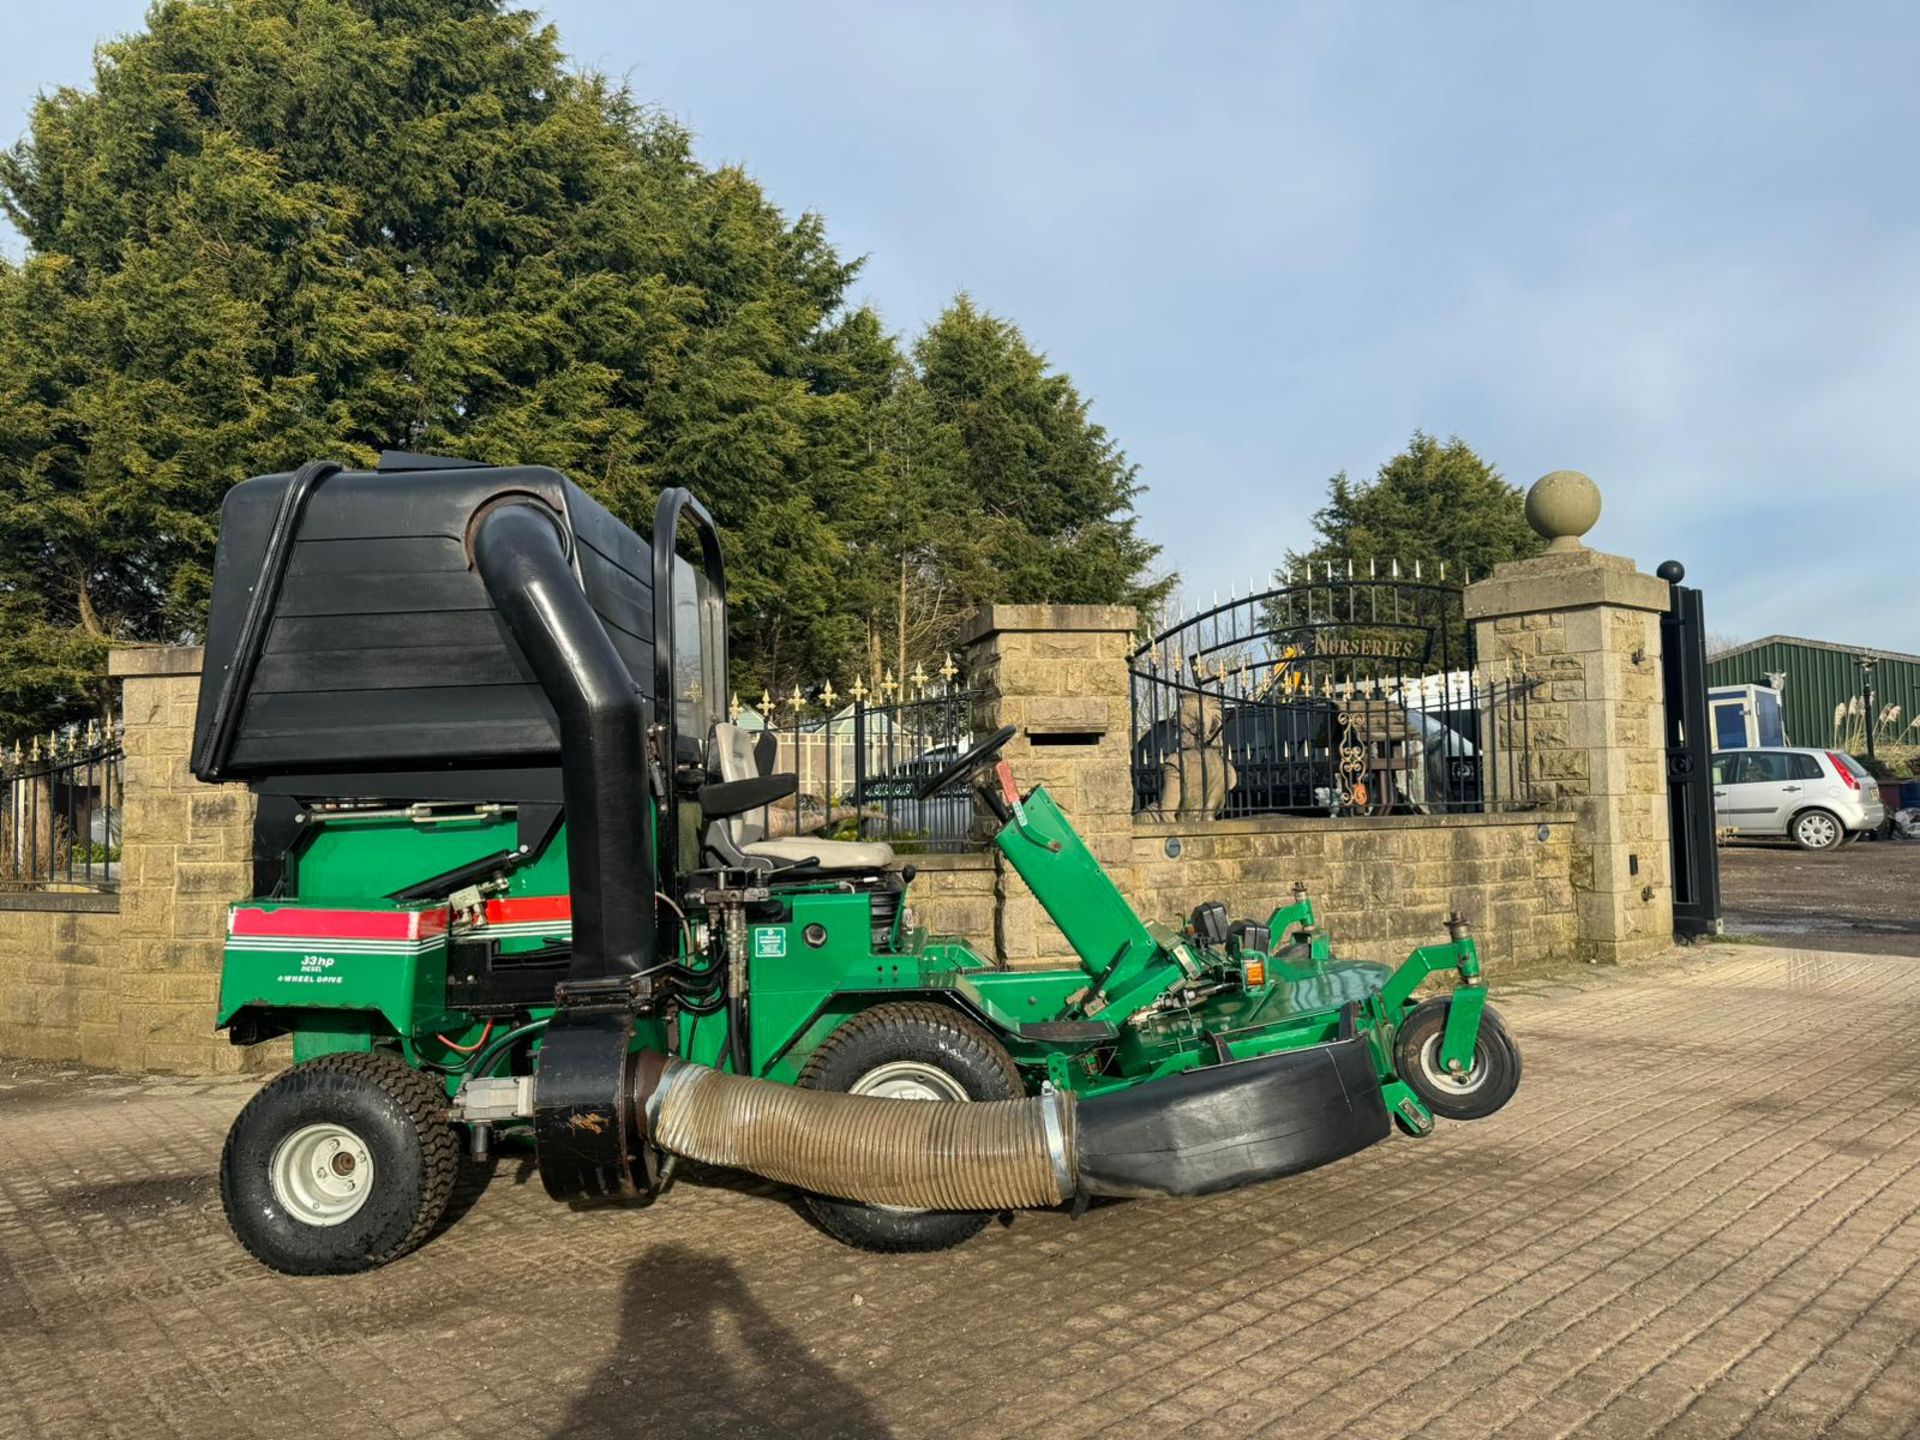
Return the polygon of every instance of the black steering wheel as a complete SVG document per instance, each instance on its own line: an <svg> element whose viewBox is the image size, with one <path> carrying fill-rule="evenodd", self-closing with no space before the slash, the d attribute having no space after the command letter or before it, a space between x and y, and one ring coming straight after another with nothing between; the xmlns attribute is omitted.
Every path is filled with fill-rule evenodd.
<svg viewBox="0 0 1920 1440"><path fill-rule="evenodd" d="M957 780L967 776L987 763L1018 733L1018 726L1007 725L984 740L918 787L914 797L921 801L928 800Z"/></svg>

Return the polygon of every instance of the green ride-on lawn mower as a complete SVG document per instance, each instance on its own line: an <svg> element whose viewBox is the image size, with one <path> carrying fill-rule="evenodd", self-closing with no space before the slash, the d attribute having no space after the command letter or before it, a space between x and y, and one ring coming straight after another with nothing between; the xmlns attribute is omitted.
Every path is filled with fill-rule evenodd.
<svg viewBox="0 0 1920 1440"><path fill-rule="evenodd" d="M657 1193L679 1158L747 1170L797 1188L826 1232L867 1249L931 1250L959 1243L1004 1209L1084 1204L1093 1196L1190 1196L1300 1172L1405 1131L1492 1114L1518 1086L1519 1052L1486 1001L1474 944L1463 923L1397 967L1335 960L1303 892L1256 923L1202 902L1180 928L1143 924L1042 787L1021 794L1000 752L1016 732L987 735L921 788L970 785L999 826L993 840L1079 956L1072 968L1012 969L914 923L906 869L886 845L765 835L766 807L795 791L767 743L728 724L725 585L715 525L684 489L660 498L650 545L556 472L389 453L371 473L322 462L238 485L225 502L193 756L201 780L246 782L256 792L255 897L231 907L217 1021L238 1045L291 1035L295 1064L265 1086L235 1120L221 1160L222 1199L237 1237L262 1262L288 1273L343 1273L385 1264L422 1242L444 1214L462 1161L510 1138L529 1140L546 1190L567 1200ZM1459 977L1449 996L1414 1002L1421 981L1443 971Z"/></svg>

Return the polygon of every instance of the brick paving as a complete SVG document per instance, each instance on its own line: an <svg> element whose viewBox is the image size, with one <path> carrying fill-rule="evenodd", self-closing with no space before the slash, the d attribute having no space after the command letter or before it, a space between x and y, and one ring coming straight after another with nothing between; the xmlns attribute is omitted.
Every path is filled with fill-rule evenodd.
<svg viewBox="0 0 1920 1440"><path fill-rule="evenodd" d="M1495 1119L1389 1143L1319 1173L1200 1202L1106 1204L1081 1219L1029 1214L941 1257L866 1257L819 1237L775 1189L702 1176L644 1211L573 1211L551 1204L518 1158L500 1164L457 1221L417 1255L366 1277L297 1281L253 1265L225 1234L213 1174L221 1139L252 1082L154 1080L0 1067L0 1436L446 1436L1193 1437L1890 1436L1920 1432L1920 1060L1907 1019L1920 999L1920 965L1898 957L1717 947L1630 971L1590 972L1499 1000L1526 1050L1527 1084Z"/></svg>

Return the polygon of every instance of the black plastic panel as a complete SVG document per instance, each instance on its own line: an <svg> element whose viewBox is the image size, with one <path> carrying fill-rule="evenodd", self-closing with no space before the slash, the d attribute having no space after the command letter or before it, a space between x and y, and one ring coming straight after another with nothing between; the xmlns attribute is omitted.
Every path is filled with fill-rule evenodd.
<svg viewBox="0 0 1920 1440"><path fill-rule="evenodd" d="M482 467L442 461L428 468L330 474L313 488L293 527L289 553L248 684L229 700L236 714L224 756L208 739L254 594L271 591L261 568L291 474L258 477L233 488L224 505L196 729L196 769L203 780L258 780L289 774L549 766L558 762L559 745L552 709L469 563L466 536L475 511L504 494L534 495L562 514L582 588L638 687L650 691L654 674L651 546L559 473L543 467Z"/></svg>

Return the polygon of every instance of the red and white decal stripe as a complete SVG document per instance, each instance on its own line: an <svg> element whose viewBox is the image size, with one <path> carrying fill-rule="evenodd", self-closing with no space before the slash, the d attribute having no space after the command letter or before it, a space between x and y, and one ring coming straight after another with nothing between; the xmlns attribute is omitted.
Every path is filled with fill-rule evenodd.
<svg viewBox="0 0 1920 1440"><path fill-rule="evenodd" d="M448 909L370 911L289 907L279 908L235 907L229 911L229 949L256 951L323 951L337 953L404 954L420 952L444 943L449 919Z"/></svg>
<svg viewBox="0 0 1920 1440"><path fill-rule="evenodd" d="M488 900L484 908L488 925L531 923L557 923L564 927L570 926L571 920L570 896L554 896Z"/></svg>
<svg viewBox="0 0 1920 1440"><path fill-rule="evenodd" d="M485 906L486 927L477 933L498 939L523 938L571 937L571 904L568 896L548 896L489 900Z"/></svg>
<svg viewBox="0 0 1920 1440"><path fill-rule="evenodd" d="M449 909L383 910L236 907L229 911L229 949L252 951L320 951L332 953L415 954L444 942L449 924ZM568 896L487 900L483 933L495 938L566 937L571 935L571 908Z"/></svg>

